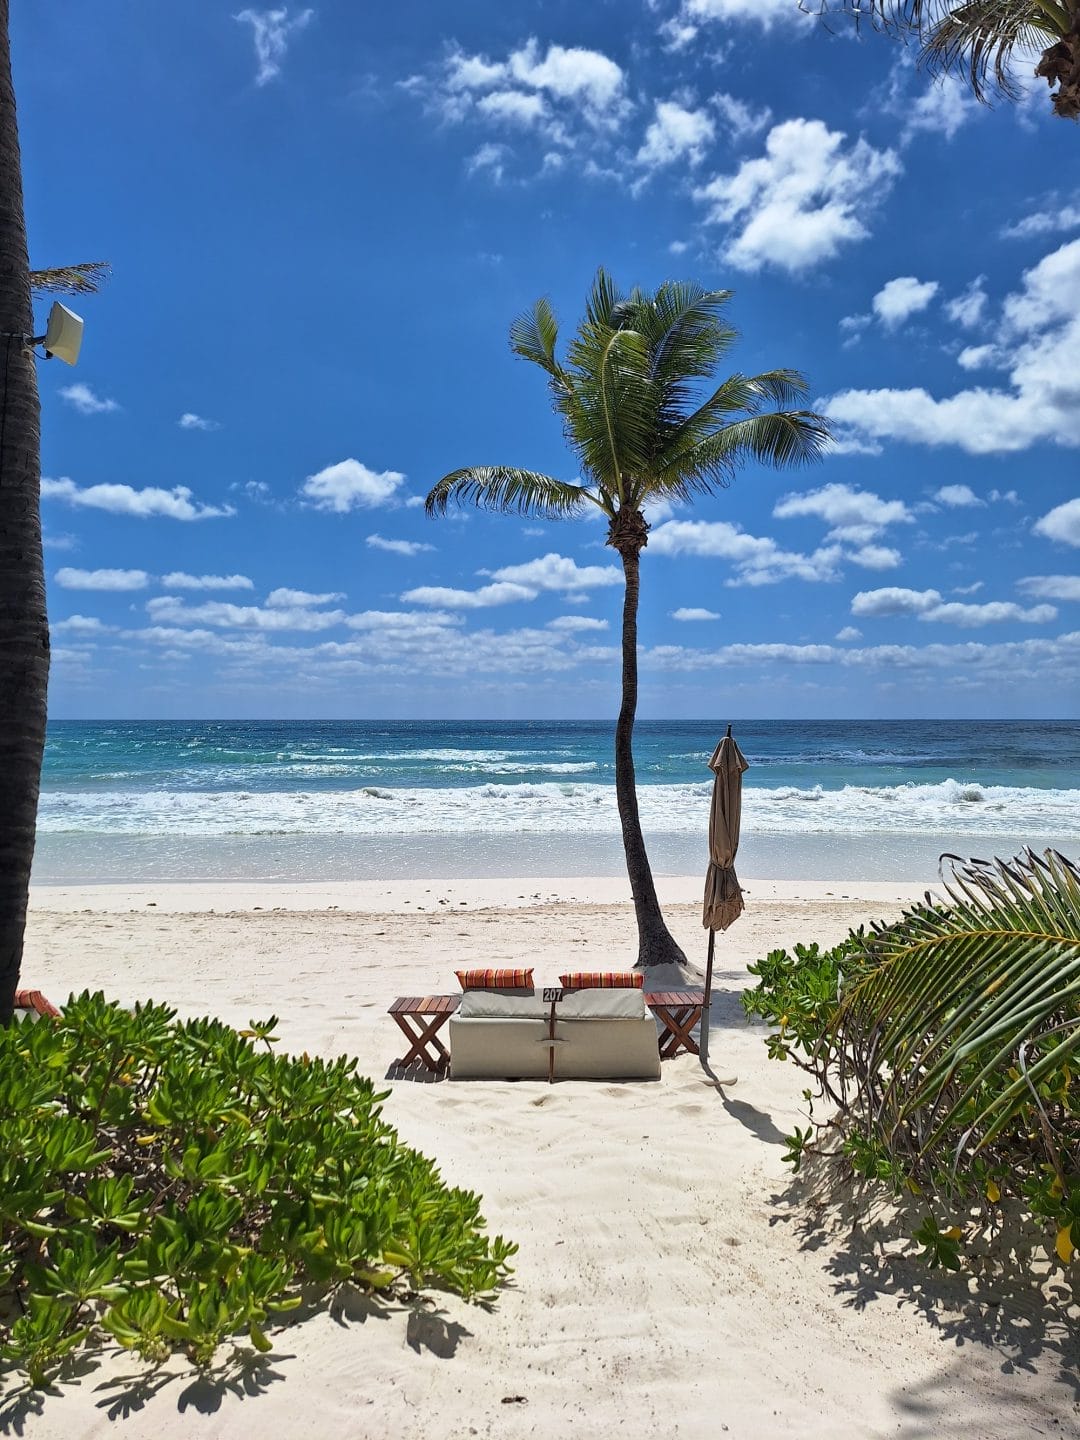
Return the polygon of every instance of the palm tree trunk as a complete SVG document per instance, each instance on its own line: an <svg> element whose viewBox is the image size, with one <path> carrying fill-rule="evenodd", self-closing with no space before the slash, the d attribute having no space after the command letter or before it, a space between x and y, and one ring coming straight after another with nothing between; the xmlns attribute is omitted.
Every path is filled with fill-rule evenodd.
<svg viewBox="0 0 1080 1440"><path fill-rule="evenodd" d="M621 518L613 524L609 542L619 551L624 569L625 586L622 631L622 697L615 738L616 792L627 868L635 909L639 939L638 967L646 967L669 963L685 964L687 959L667 928L658 901L639 819L632 740L638 698L637 623L640 580L639 569L640 551L647 539L647 526L642 516ZM640 526L626 524L636 518Z"/></svg>
<svg viewBox="0 0 1080 1440"><path fill-rule="evenodd" d="M1060 117L1075 120L1080 118L1080 10L1078 10L1070 30L1062 39L1044 51L1034 73L1038 77L1045 78L1050 86L1058 85L1057 92L1051 97L1054 110Z"/></svg>
<svg viewBox="0 0 1080 1440"><path fill-rule="evenodd" d="M21 963L45 731L49 649L40 519L40 417L34 357L21 338L33 333L17 122L10 63L9 0L0 0L0 481L0 1025L10 1022Z"/></svg>

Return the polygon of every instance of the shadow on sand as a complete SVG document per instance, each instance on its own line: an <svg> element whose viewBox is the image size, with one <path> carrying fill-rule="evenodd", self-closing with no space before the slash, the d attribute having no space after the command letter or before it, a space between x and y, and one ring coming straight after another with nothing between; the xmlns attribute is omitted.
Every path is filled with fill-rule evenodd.
<svg viewBox="0 0 1080 1440"><path fill-rule="evenodd" d="M995 1232L970 1240L963 1271L931 1270L908 1239L926 1216L925 1206L913 1196L899 1200L872 1188L856 1187L847 1162L836 1156L812 1157L784 1191L771 1197L771 1225L788 1225L801 1250L821 1253L835 1293L857 1312L882 1303L915 1312L957 1355L937 1376L894 1394L894 1401L909 1417L902 1434L913 1439L974 1435L972 1417L955 1411L956 1386L976 1362L986 1375L979 1402L998 1410L999 1434L1059 1433L1080 1418L1080 1274L1069 1275L1049 1257L1047 1237L1024 1222L1019 1210L1002 1205ZM1053 1379L1061 1399L1045 1404L1046 1432L1024 1430L1040 1412L1041 1401L1015 1382L1024 1372Z"/></svg>

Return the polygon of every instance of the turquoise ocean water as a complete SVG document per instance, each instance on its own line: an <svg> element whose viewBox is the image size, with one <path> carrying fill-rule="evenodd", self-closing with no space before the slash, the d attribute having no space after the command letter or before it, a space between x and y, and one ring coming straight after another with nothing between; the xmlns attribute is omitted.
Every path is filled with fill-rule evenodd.
<svg viewBox="0 0 1080 1440"><path fill-rule="evenodd" d="M54 722L49 729L35 871L37 883L145 879L372 879L402 876L566 875L618 874L622 864L614 790L611 724L599 722L252 722ZM1080 854L1080 722L738 721L734 732L752 766L746 776L740 870L756 877L933 880L941 850L980 855L1012 853L1023 844ZM703 869L711 776L705 763L723 729L717 722L639 722L635 742L641 815L655 870L689 875Z"/></svg>

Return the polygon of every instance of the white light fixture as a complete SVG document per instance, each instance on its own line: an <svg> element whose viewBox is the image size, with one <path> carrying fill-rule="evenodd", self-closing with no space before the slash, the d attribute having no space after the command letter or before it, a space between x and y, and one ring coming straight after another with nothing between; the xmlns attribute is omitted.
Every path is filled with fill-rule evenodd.
<svg viewBox="0 0 1080 1440"><path fill-rule="evenodd" d="M49 313L46 333L40 342L44 347L46 359L55 356L71 366L76 364L81 347L84 325L83 319L59 302L54 302Z"/></svg>

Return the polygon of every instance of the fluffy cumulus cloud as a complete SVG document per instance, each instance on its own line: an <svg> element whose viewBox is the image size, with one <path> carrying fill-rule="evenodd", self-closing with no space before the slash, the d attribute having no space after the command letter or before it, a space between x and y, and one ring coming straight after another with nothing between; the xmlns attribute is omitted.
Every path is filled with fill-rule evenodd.
<svg viewBox="0 0 1080 1440"><path fill-rule="evenodd" d="M524 601L534 600L538 592L533 588L515 584L499 582L491 584L472 590L450 587L430 586L417 587L404 593L400 598L407 603L456 609L477 609Z"/></svg>
<svg viewBox="0 0 1080 1440"><path fill-rule="evenodd" d="M1026 576L1017 582L1018 588L1027 596L1039 599L1070 601L1080 601L1080 576L1074 575Z"/></svg>
<svg viewBox="0 0 1080 1440"><path fill-rule="evenodd" d="M578 566L573 559L554 553L550 553L530 562L503 567L490 573L495 581L509 582L542 591L574 592L621 584L623 575L617 566Z"/></svg>
<svg viewBox="0 0 1080 1440"><path fill-rule="evenodd" d="M826 581L838 578L842 552L839 546L824 547L809 555L785 550L769 537L757 537L728 522L680 521L672 520L656 528L649 537L649 552L674 557L685 555L723 559L729 561L734 573L724 581L727 586L745 585L756 586L771 584L790 578L812 581Z"/></svg>
<svg viewBox="0 0 1080 1440"><path fill-rule="evenodd" d="M340 592L332 592L316 593L284 587L280 587L270 591L265 603L269 608L288 609L300 607L316 607L335 603L344 599L344 594Z"/></svg>
<svg viewBox="0 0 1080 1440"><path fill-rule="evenodd" d="M557 631L571 634L578 633L606 631L609 627L609 622L604 619L575 615L563 615L549 621L546 628Z"/></svg>
<svg viewBox="0 0 1080 1440"><path fill-rule="evenodd" d="M917 72L914 60L905 54L900 54L893 68L885 108L902 119L901 140L905 145L921 133L928 133L951 140L963 125L977 117L982 109L962 81L948 74L928 83L925 73Z"/></svg>
<svg viewBox="0 0 1080 1440"><path fill-rule="evenodd" d="M711 102L721 116L723 130L726 136L738 142L753 137L768 127L772 119L772 110L767 106L757 111L746 102L726 92L717 92L712 98Z"/></svg>
<svg viewBox="0 0 1080 1440"><path fill-rule="evenodd" d="M152 579L148 573L139 569L104 569L88 570L64 567L55 572L56 583L66 589L120 592L136 591L147 587Z"/></svg>
<svg viewBox="0 0 1080 1440"><path fill-rule="evenodd" d="M366 536L366 544L370 547L390 553L411 557L423 552L433 551L435 547L428 543L401 539L386 538L376 533Z"/></svg>
<svg viewBox="0 0 1080 1440"><path fill-rule="evenodd" d="M545 50L534 37L500 59L453 49L434 75L416 75L402 83L405 90L415 95L444 122L454 124L470 122L506 131L507 126L536 133L548 151L543 168L557 169L567 153L606 134L615 134L632 108L627 92L626 75L617 63L598 50L551 44ZM514 152L503 142L484 145L469 160L469 173L487 172L498 182Z"/></svg>
<svg viewBox="0 0 1080 1440"><path fill-rule="evenodd" d="M799 118L774 126L767 135L764 155L743 162L734 174L720 175L694 193L707 206L706 221L728 228L723 248L724 259L737 268L753 272L770 265L796 274L836 255L841 248L868 237L867 218L887 194L903 167L894 150L877 150L862 138L849 145L843 132L829 130L822 121Z"/></svg>
<svg viewBox="0 0 1080 1440"><path fill-rule="evenodd" d="M699 164L716 133L715 122L706 110L693 108L672 100L656 102L654 118L647 128L643 142L636 156L637 163L649 172L681 161L692 166Z"/></svg>
<svg viewBox="0 0 1080 1440"><path fill-rule="evenodd" d="M137 489L129 485L108 483L81 487L68 477L56 479L43 478L41 482L41 498L59 500L78 508L98 509L114 514L143 518L162 517L185 521L231 516L236 513L232 506L212 506L193 500L191 490L183 485L167 490L156 487Z"/></svg>
<svg viewBox="0 0 1080 1440"><path fill-rule="evenodd" d="M1080 196L1073 202L1057 203L1032 213L1005 227L1000 232L1003 238L1027 239L1080 228Z"/></svg>
<svg viewBox="0 0 1080 1440"><path fill-rule="evenodd" d="M925 310L938 292L939 286L935 281L922 282L912 275L890 279L873 297L872 309L885 328L891 330L900 326L912 316Z"/></svg>
<svg viewBox="0 0 1080 1440"><path fill-rule="evenodd" d="M263 86L280 74L293 35L306 28L315 14L312 9L304 9L290 17L287 7L259 10L251 8L242 10L234 17L238 23L251 25L256 61L256 85Z"/></svg>
<svg viewBox="0 0 1080 1440"><path fill-rule="evenodd" d="M1054 508L1036 522L1033 528L1036 534L1053 541L1075 547L1080 547L1080 497L1068 501ZM1080 390L1076 401L1080 405Z"/></svg>
<svg viewBox="0 0 1080 1440"><path fill-rule="evenodd" d="M404 474L393 471L376 472L357 460L350 458L331 465L306 478L300 489L301 496L315 508L343 515L355 509L379 507L398 498L398 492L405 479Z"/></svg>
<svg viewBox="0 0 1080 1440"><path fill-rule="evenodd" d="M967 484L950 484L939 488L933 495L933 499L940 504L950 508L962 508L982 506L984 503Z"/></svg>
<svg viewBox="0 0 1080 1440"><path fill-rule="evenodd" d="M347 617L341 610L325 611L308 605L280 606L242 606L222 601L209 601L196 605L189 605L181 599L171 596L160 596L148 601L146 609L155 625L186 627L209 626L216 628L307 632L324 630L343 623Z"/></svg>
<svg viewBox="0 0 1080 1440"><path fill-rule="evenodd" d="M221 429L220 423L192 412L184 412L178 419L177 424L181 429L207 432L211 432Z"/></svg>
<svg viewBox="0 0 1080 1440"><path fill-rule="evenodd" d="M811 491L792 493L781 498L774 507L773 513L777 518L816 517L829 525L828 539L865 545L883 533L889 526L910 523L914 516L901 500L886 500L874 493L839 483L832 483Z"/></svg>
<svg viewBox="0 0 1080 1440"><path fill-rule="evenodd" d="M88 384L79 382L60 389L58 393L66 403L83 415L94 415L119 411L120 407L116 401L110 398L99 397Z"/></svg>
<svg viewBox="0 0 1080 1440"><path fill-rule="evenodd" d="M939 399L921 387L908 389L848 390L818 401L818 408L852 433L870 441L897 440L926 445L956 445L973 454L1009 453L1043 441L1064 447L1080 447L1080 325L1080 239L1047 255L1024 274L1022 286L1004 300L999 327L1008 369L1009 387L966 389Z"/></svg>
<svg viewBox="0 0 1080 1440"><path fill-rule="evenodd" d="M973 328L982 321L989 298L985 290L985 276L980 275L967 286L961 294L947 301L944 308L949 319L965 328Z"/></svg>
<svg viewBox="0 0 1080 1440"><path fill-rule="evenodd" d="M209 574L195 575L177 571L169 573L161 577L161 583L166 589L204 590L252 590L254 586L251 578L238 574L223 576Z"/></svg>
<svg viewBox="0 0 1080 1440"><path fill-rule="evenodd" d="M789 0L682 0L679 15L682 24L696 29L697 25L714 21L751 23L767 30L777 23L788 29L796 28L800 20L807 20L806 12L791 4Z"/></svg>
<svg viewBox="0 0 1080 1440"><path fill-rule="evenodd" d="M671 612L671 618L680 622L699 622L714 621L721 618L719 613L700 607L681 607Z"/></svg>
<svg viewBox="0 0 1080 1440"><path fill-rule="evenodd" d="M949 623L968 628L1009 621L1036 624L1054 620L1058 612L1054 606L1043 604L1026 609L1012 602L987 602L983 603L947 602L935 588L921 591L898 587L887 587L856 593L851 604L851 614L860 617L914 617L922 621Z"/></svg>

